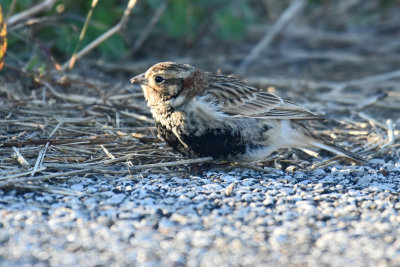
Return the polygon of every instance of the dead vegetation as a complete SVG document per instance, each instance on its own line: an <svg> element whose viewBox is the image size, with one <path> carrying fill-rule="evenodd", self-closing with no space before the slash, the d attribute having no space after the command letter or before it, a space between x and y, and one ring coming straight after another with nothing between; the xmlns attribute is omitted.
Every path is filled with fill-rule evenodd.
<svg viewBox="0 0 400 267"><path fill-rule="evenodd" d="M0 188L21 188L69 194L77 193L56 187L56 180L97 175L110 178L120 176L134 177L130 174L162 173L187 171L189 165L210 162L210 158L188 159L174 152L158 139L151 117L143 99L141 89L128 85L128 79L118 81L109 77L118 72L127 76L141 72L157 60L157 55L153 59L116 64L80 58L97 45L92 43L60 68L64 70L79 58L81 66L68 73L55 71L45 76L26 72L21 68L6 65L6 72L0 78ZM247 53L213 54L203 55L200 51L198 57L188 56L170 56L169 59L201 66L211 66L239 74L262 89L294 99L329 120L315 126L316 130L340 144L368 159L398 160L400 151L399 137L400 133L400 58L398 54L400 42L391 36L400 34L393 26L400 25L398 16L388 20L384 26L389 30L370 33L334 32L313 29L311 21L308 25L300 15L305 1L294 1L276 20L275 24L262 29L256 28L249 34L258 40ZM268 160L250 165L240 164L236 166L261 170L266 166L292 171L298 168L324 168L344 160L336 157L325 161L314 152L304 149L277 152ZM140 49L160 16L161 10L143 30L134 47L135 53ZM292 77L290 67L306 61L312 75L302 78ZM129 1L126 12L117 29L110 29L110 34L121 29L136 1ZM86 69L93 67L105 73L88 77ZM282 46L300 40L295 48L288 47L282 52ZM9 19L14 23L22 19L15 14ZM281 46L271 44L280 37ZM325 47L323 51L309 47ZM348 73L349 68L358 69L352 73ZM267 75L263 74L264 69L270 70ZM52 5L55 1L43 1ZM349 4L346 8L355 8Z"/></svg>

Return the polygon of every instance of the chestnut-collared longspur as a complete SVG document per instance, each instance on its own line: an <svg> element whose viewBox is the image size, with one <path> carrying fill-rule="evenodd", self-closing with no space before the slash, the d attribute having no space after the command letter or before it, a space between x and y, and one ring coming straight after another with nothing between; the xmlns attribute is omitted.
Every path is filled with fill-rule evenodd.
<svg viewBox="0 0 400 267"><path fill-rule="evenodd" d="M274 151L283 148L308 147L314 147L322 149L362 162L359 156L329 142L311 132L305 125L305 121L321 119L316 115L306 109L272 94L258 90L254 87L233 76L227 76L203 71L190 65L171 62L162 62L151 67L146 72L131 79L131 83L138 83L142 86L145 98L153 116L159 135L171 146L178 151L190 157L201 157L210 156L216 159L252 161L265 158Z"/></svg>

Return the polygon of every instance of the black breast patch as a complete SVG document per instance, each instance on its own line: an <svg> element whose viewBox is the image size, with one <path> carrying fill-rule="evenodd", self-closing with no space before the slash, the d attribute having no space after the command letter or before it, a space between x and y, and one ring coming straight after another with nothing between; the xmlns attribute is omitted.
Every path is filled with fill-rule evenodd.
<svg viewBox="0 0 400 267"><path fill-rule="evenodd" d="M240 133L234 132L230 129L210 129L206 131L201 135L189 135L181 134L180 138L187 146L187 147L182 144L172 131L168 130L162 125L160 123L156 123L156 127L160 136L172 147L179 152L190 157L203 157L210 156L216 159L227 158L234 158L245 153L248 146L244 141Z"/></svg>

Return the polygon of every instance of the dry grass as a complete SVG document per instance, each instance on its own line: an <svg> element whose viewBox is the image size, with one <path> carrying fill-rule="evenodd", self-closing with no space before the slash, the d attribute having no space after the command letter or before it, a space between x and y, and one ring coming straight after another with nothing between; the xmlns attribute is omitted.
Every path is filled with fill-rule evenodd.
<svg viewBox="0 0 400 267"><path fill-rule="evenodd" d="M90 80L83 77L64 75L57 80L49 81L36 81L34 91L20 87L21 80L14 82L2 79L1 118L0 136L1 140L0 157L0 187L12 187L47 190L48 186L43 186L43 181L62 179L75 176L84 178L88 175L128 176L132 173L143 172L179 172L189 164L209 162L210 158L196 159L186 159L174 152L158 139L142 95L139 88L132 88L127 84L112 85L100 80ZM331 138L367 158L380 157L389 151L394 153L399 151L399 145L396 141L400 131L395 129L391 120L385 122L366 114L360 110L355 110L353 119L332 120L315 126L318 132ZM298 168L322 168L338 162L339 158L335 158L312 165L313 156L319 156L308 149L303 152L295 150L277 152L267 161L259 162L252 166L243 164L238 166L263 170L258 167L271 166L292 171ZM313 110L325 110L329 102L331 110L343 109L343 101L332 101L332 99L346 99L344 104L354 106L366 102L370 106L381 106L383 101L376 97L371 100L347 93L345 98L338 92L334 91L332 97L318 97L318 101L314 103ZM20 79L27 79L26 84L31 79L22 75ZM48 189L54 191L54 186Z"/></svg>

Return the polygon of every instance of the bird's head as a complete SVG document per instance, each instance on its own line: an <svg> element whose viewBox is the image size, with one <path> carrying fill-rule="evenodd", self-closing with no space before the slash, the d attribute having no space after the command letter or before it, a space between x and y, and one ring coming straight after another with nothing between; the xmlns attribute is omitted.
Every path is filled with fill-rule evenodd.
<svg viewBox="0 0 400 267"><path fill-rule="evenodd" d="M190 65L171 62L162 62L151 67L144 73L136 76L129 80L132 83L136 83L141 85L143 89L145 98L150 106L158 105L162 103L174 108L175 108L187 102L200 91L204 82L204 72Z"/></svg>

